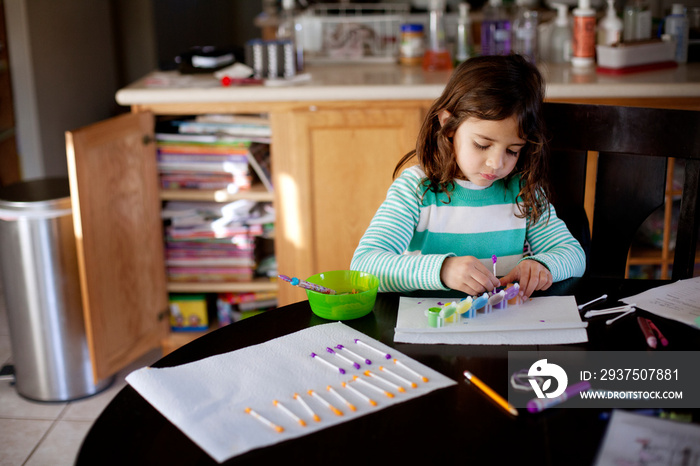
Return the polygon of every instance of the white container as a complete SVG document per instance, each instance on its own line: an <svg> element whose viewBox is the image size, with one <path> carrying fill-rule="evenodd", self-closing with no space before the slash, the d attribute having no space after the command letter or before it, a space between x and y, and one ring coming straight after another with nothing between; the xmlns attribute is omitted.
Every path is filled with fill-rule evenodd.
<svg viewBox="0 0 700 466"><path fill-rule="evenodd" d="M685 7L681 4L673 4L671 14L665 18L665 33L674 38L676 42L676 47L674 57L675 61L679 63L687 63L689 32L689 21L687 16Z"/></svg>
<svg viewBox="0 0 700 466"><path fill-rule="evenodd" d="M618 69L636 66L668 62L674 60L675 45L675 40L656 40L643 43L633 44L629 45L623 42L614 46L597 45L597 51L598 65L603 68Z"/></svg>
<svg viewBox="0 0 700 466"><path fill-rule="evenodd" d="M623 40L627 42L631 41L651 39L652 35L652 15L649 3L645 0L630 0L625 7L623 17Z"/></svg>

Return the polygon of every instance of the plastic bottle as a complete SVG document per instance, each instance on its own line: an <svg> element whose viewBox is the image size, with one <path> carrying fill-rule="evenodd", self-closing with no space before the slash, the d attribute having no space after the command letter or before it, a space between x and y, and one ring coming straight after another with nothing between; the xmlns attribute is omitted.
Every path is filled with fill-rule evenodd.
<svg viewBox="0 0 700 466"><path fill-rule="evenodd" d="M474 55L473 46L472 33L471 29L472 25L471 19L469 15L470 11L470 4L462 1L459 5L459 14L457 24L456 51L455 56L455 63L458 64L463 62L470 58Z"/></svg>
<svg viewBox="0 0 700 466"><path fill-rule="evenodd" d="M282 40L290 40L293 45L294 56L296 71L303 71L304 59L302 43L299 36L301 32L301 22L296 21L295 6L295 0L282 0L282 9L280 13L280 20L277 31L276 38Z"/></svg>
<svg viewBox="0 0 700 466"><path fill-rule="evenodd" d="M444 15L445 7L445 0L430 0L429 17L429 32L427 44L423 59L423 69L429 71L444 70L448 70L452 68L452 62L449 51L446 46L445 35Z"/></svg>
<svg viewBox="0 0 700 466"><path fill-rule="evenodd" d="M595 63L595 45L596 39L595 35L596 21L595 10L590 7L590 0L579 0L578 8L573 10L573 14L574 22L573 26L572 55L571 62L574 67L592 67Z"/></svg>
<svg viewBox="0 0 700 466"><path fill-rule="evenodd" d="M538 15L536 11L529 9L526 5L529 0L516 0L516 4L518 8L515 19L513 22L513 51L528 59L532 63L536 63L538 56L537 34L538 22Z"/></svg>
<svg viewBox="0 0 700 466"><path fill-rule="evenodd" d="M629 0L624 10L623 29L623 41L627 42L630 41L650 39L652 30L652 14L648 3L644 0Z"/></svg>
<svg viewBox="0 0 700 466"><path fill-rule="evenodd" d="M687 63L689 36L689 21L687 16L685 7L681 4L673 4L671 14L665 18L665 33L672 36L676 41L676 49L674 58L677 63Z"/></svg>
<svg viewBox="0 0 700 466"><path fill-rule="evenodd" d="M551 63L563 63L570 62L572 53L572 29L569 20L567 4L552 3L553 6L557 8L557 17L551 35L551 43L549 56Z"/></svg>
<svg viewBox="0 0 700 466"><path fill-rule="evenodd" d="M481 27L481 55L508 55L511 51L511 24L509 15L501 0L489 0L489 2L483 9L483 19Z"/></svg>
<svg viewBox="0 0 700 466"><path fill-rule="evenodd" d="M600 45L606 45L608 46L619 43L622 39L623 29L623 25L622 20L617 17L614 5L614 0L607 0L607 5L606 15L598 22L598 39L597 43Z"/></svg>

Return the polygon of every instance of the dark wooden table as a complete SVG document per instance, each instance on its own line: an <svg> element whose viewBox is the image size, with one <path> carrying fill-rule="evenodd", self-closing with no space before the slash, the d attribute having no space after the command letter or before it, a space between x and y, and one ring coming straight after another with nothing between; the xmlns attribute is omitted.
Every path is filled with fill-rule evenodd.
<svg viewBox="0 0 700 466"><path fill-rule="evenodd" d="M521 409L517 418L508 414L463 379L462 372L468 368L499 393L506 395L508 380L508 351L564 350L569 351L648 351L635 319L627 317L608 327L602 318L591 322L588 327L589 343L549 346L530 345L524 346L429 345L393 343L400 294L379 294L374 311L366 317L344 323L457 381L456 385L308 435L234 457L224 464L326 464L331 465L358 464L429 465L446 463L473 464L588 465L593 462L607 424L604 409L568 409L564 406L532 415ZM77 465L116 464L126 465L147 464L196 465L217 463L130 387L126 386L117 395L95 422L84 441L77 459ZM328 322L312 314L307 301L302 301L226 326L194 341L158 361L154 367L174 366L253 345L303 329ZM617 300L665 283L654 281L581 278L563 281L554 285L546 295L575 295L580 304L607 293L610 298L600 307L611 307ZM700 335L697 329L653 315L654 320L672 344L660 351L700 351ZM697 422L699 410L690 410ZM637 315L650 315L638 309Z"/></svg>

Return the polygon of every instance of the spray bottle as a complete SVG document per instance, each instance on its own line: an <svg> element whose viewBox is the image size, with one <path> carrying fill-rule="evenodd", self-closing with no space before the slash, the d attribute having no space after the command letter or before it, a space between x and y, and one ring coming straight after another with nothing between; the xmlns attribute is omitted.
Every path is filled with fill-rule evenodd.
<svg viewBox="0 0 700 466"><path fill-rule="evenodd" d="M595 10L590 7L590 0L579 0L578 8L573 10L574 23L573 28L572 55L571 61L573 66L579 68L592 67L595 63L595 48L596 38L595 36L596 22Z"/></svg>
<svg viewBox="0 0 700 466"><path fill-rule="evenodd" d="M565 63L571 61L572 49L572 29L569 22L568 9L567 4L551 3L557 10L557 17L551 35L551 42L549 58L552 63Z"/></svg>

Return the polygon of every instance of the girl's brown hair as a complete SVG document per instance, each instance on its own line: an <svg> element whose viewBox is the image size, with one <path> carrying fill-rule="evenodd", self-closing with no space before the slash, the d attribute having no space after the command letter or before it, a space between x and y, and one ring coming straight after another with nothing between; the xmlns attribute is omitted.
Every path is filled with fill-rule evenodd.
<svg viewBox="0 0 700 466"><path fill-rule="evenodd" d="M530 216L534 222L546 211L550 192L548 180L547 147L545 137L545 127L542 115L542 106L544 95L544 80L536 67L519 55L513 54L506 56L485 56L472 58L459 65L454 71L442 94L432 105L422 125L415 149L404 156L396 166L393 176L397 177L405 163L415 157L428 178L423 185L429 190L449 194L454 188L454 180L461 175L453 150L452 135L462 123L470 117L486 120L501 120L515 116L519 124L520 137L527 142L521 150L515 169L504 181L509 184L514 175L520 174L521 217ZM437 115L444 109L451 115L441 125Z"/></svg>

